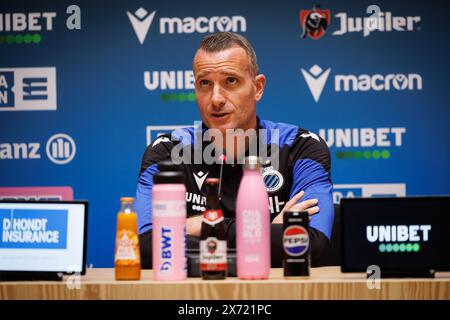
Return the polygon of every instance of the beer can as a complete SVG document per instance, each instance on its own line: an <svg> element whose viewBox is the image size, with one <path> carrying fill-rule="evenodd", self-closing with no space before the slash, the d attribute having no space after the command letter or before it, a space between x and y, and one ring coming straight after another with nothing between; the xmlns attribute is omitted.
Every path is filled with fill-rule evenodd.
<svg viewBox="0 0 450 320"><path fill-rule="evenodd" d="M283 247L283 259L284 277L294 277L309 276L310 262L310 249L309 224L309 214L305 211L288 210L284 213L283 220L283 237L282 241Z"/></svg>

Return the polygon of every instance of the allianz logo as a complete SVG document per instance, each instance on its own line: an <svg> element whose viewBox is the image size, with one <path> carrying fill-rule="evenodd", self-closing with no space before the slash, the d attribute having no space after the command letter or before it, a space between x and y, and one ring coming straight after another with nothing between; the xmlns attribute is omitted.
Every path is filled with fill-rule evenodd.
<svg viewBox="0 0 450 320"><path fill-rule="evenodd" d="M412 242L423 241L425 242L429 240L429 233L431 229L431 225L367 225L366 228L366 236L368 241L372 243L377 242L404 242L408 241Z"/></svg>
<svg viewBox="0 0 450 320"><path fill-rule="evenodd" d="M51 136L46 143L46 153L49 160L54 163L60 165L66 164L72 161L76 154L76 144L72 137L64 133L58 133ZM37 142L5 143L0 143L0 160L37 160L41 159L41 143Z"/></svg>
<svg viewBox="0 0 450 320"><path fill-rule="evenodd" d="M242 16L219 16L207 17L203 16L197 17L187 17L159 17L159 34L181 34L204 33L213 33L219 31L246 32L247 26L246 18ZM156 10L150 13L145 9L141 7L134 12L127 11L127 15L140 43L143 44L157 12Z"/></svg>
<svg viewBox="0 0 450 320"><path fill-rule="evenodd" d="M335 147L339 148L344 147L390 147L402 147L403 136L406 132L406 127L381 127L379 128L337 128L319 129L319 134L329 147Z"/></svg>
<svg viewBox="0 0 450 320"><path fill-rule="evenodd" d="M351 91L355 92L362 91L387 91L396 90L400 91L407 90L422 90L423 86L422 78L420 74L414 73L402 74L404 73L391 73L389 74L338 74L334 75L334 91L339 92L343 91L347 92ZM324 70L316 64L308 70L301 68L301 71L315 101L318 102L322 93L328 78L331 72L331 68Z"/></svg>

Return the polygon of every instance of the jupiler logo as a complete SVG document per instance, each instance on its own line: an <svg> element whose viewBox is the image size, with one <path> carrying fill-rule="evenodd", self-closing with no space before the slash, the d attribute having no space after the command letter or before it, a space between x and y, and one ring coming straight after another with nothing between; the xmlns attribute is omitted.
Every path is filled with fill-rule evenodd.
<svg viewBox="0 0 450 320"><path fill-rule="evenodd" d="M326 30L330 23L330 19L331 15L329 9L322 10L315 7L310 10L300 10L300 21L303 31L302 38L308 36L313 39L316 40L320 38L325 34Z"/></svg>
<svg viewBox="0 0 450 320"><path fill-rule="evenodd" d="M370 16L360 17L348 17L347 13L343 12L336 14L335 17L339 19L339 29L333 32L333 35L340 36L349 33L362 33L365 38L375 31L384 32L404 32L406 31L411 32L418 29L418 25L421 20L421 16L408 16L404 17L400 16L393 16L391 12L382 12L378 10L374 10Z"/></svg>
<svg viewBox="0 0 450 320"><path fill-rule="evenodd" d="M338 30L333 30L332 35L337 36L341 36L350 33L361 33L365 38L376 31L381 32L412 32L420 29L419 23L421 22L421 16L395 16L389 11L383 12L379 6L375 5L371 5L367 7L366 16L358 17L351 17L345 12L339 12L333 16L339 21L334 24L339 26ZM330 18L331 14L329 9L319 9L315 6L312 10L300 10L300 21L303 31L302 38L309 37L316 40L322 37L330 24Z"/></svg>

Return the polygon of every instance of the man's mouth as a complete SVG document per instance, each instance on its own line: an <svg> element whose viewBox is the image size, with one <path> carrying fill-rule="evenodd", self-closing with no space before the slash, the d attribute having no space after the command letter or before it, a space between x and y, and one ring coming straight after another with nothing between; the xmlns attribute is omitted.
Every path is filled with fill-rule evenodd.
<svg viewBox="0 0 450 320"><path fill-rule="evenodd" d="M211 115L215 118L220 119L225 117L230 114L228 113L214 113Z"/></svg>

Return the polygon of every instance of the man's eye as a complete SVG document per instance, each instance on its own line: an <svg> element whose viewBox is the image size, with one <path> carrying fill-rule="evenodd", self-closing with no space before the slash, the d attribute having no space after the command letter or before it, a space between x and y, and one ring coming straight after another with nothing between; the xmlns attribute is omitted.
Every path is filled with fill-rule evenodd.
<svg viewBox="0 0 450 320"><path fill-rule="evenodd" d="M200 80L200 86L204 87L209 85L209 81L207 80Z"/></svg>
<svg viewBox="0 0 450 320"><path fill-rule="evenodd" d="M229 77L228 76L227 81L229 84L233 84L237 83L238 79L237 81L237 78L233 77Z"/></svg>

